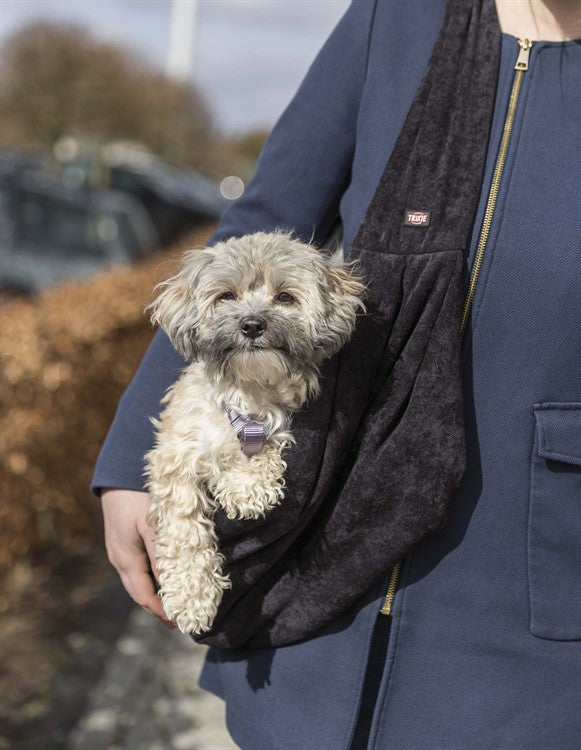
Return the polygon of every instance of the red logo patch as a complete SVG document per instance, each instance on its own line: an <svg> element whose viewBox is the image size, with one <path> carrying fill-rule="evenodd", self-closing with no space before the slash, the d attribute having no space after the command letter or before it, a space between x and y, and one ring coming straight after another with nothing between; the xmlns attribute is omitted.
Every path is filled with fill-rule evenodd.
<svg viewBox="0 0 581 750"><path fill-rule="evenodd" d="M406 209L404 213L404 226L423 227L430 225L431 211L423 211Z"/></svg>

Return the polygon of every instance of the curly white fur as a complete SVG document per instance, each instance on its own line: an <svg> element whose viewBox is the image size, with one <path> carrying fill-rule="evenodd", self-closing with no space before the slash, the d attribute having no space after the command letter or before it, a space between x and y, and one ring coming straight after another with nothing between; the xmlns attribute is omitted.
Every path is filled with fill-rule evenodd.
<svg viewBox="0 0 581 750"><path fill-rule="evenodd" d="M318 375L321 362L340 348L352 333L363 287L350 268L283 233L258 233L186 255L181 272L162 285L163 291L153 305L153 320L161 324L177 348L188 358L195 357L161 401L165 407L155 424L156 444L146 457L147 486L151 497L147 520L154 529L161 600L165 611L184 633L203 633L211 628L225 589L232 585L223 571L224 558L219 549L212 516L220 506L230 519L259 518L282 501L284 492L284 449L294 440L287 424L287 410L296 410L318 392ZM269 437L259 453L248 459L222 405L264 422ZM249 315L260 316L266 326L265 335L250 341L240 333L240 320Z"/></svg>

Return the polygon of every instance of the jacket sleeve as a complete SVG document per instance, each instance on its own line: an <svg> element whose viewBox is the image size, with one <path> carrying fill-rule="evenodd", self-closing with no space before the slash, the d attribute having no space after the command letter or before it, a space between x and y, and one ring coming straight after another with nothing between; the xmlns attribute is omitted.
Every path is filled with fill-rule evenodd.
<svg viewBox="0 0 581 750"><path fill-rule="evenodd" d="M226 210L210 244L235 236L280 228L291 229L302 239L315 242L324 240L338 215L340 199L349 182L355 144L358 113L366 72L370 32L376 0L354 0L317 56L295 96L275 126L261 153L254 176L243 196ZM132 381L120 400L116 415L101 450L91 485L93 492L99 497L101 488L108 487L143 490L143 457L153 444L153 428L149 417L159 414L161 397L178 376L185 363L163 332L158 331Z"/></svg>

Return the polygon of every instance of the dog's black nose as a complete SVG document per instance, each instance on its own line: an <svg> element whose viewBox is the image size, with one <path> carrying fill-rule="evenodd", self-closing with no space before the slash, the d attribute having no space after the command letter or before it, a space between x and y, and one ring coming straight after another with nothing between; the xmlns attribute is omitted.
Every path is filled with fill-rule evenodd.
<svg viewBox="0 0 581 750"><path fill-rule="evenodd" d="M244 318L240 322L240 329L244 336L249 338L254 339L262 335L266 329L267 325L264 319L254 316L249 316Z"/></svg>

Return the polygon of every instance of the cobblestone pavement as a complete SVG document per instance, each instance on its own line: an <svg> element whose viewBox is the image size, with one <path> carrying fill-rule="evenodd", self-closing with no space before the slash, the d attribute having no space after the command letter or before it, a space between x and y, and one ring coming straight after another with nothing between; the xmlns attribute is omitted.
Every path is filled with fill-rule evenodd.
<svg viewBox="0 0 581 750"><path fill-rule="evenodd" d="M206 649L176 630L171 631L141 609L135 609L130 616L126 628L109 657L102 675L91 692L84 715L69 737L65 750L236 750L236 746L230 738L224 725L224 703L196 686Z"/></svg>

